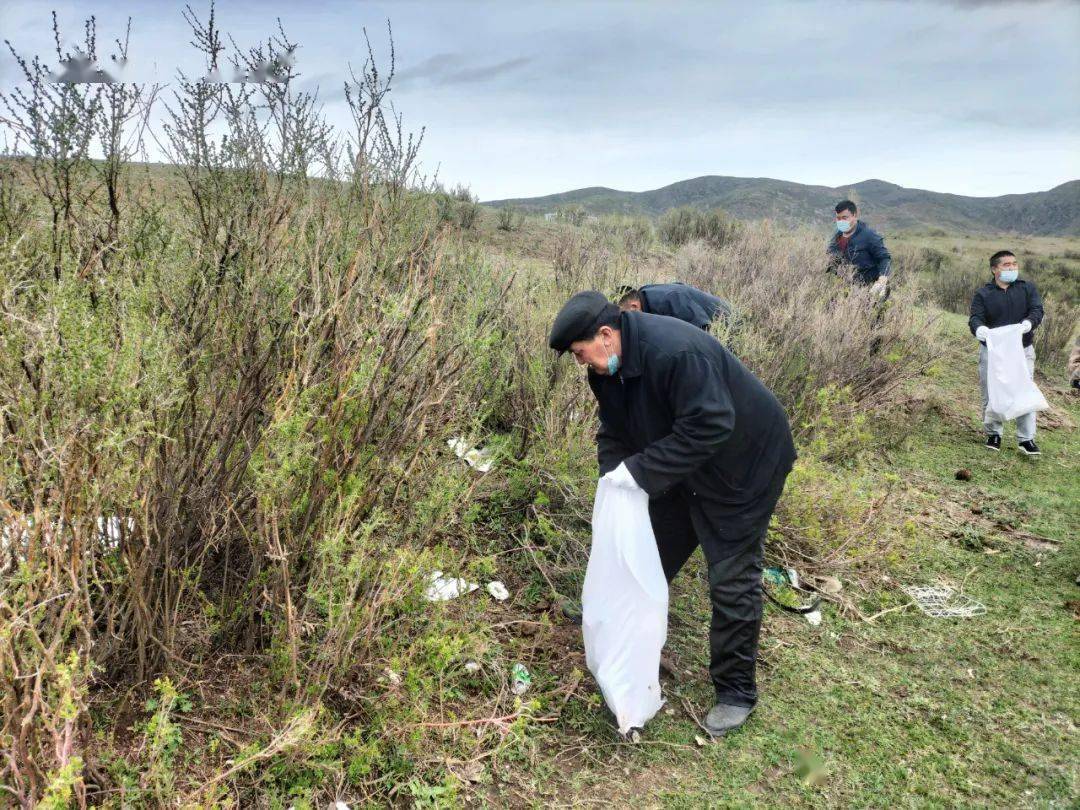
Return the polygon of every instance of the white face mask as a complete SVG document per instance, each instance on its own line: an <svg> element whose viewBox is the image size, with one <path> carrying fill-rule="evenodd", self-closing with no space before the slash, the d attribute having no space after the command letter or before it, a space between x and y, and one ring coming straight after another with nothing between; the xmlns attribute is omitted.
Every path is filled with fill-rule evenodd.
<svg viewBox="0 0 1080 810"><path fill-rule="evenodd" d="M999 280L1004 283L1010 284L1016 281L1018 277L1018 269L1012 269L1010 270L1002 270L999 274Z"/></svg>

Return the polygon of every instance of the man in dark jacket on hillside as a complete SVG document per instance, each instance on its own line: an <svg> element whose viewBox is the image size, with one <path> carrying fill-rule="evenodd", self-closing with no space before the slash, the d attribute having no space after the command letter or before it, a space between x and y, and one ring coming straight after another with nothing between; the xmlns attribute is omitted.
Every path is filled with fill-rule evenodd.
<svg viewBox="0 0 1080 810"><path fill-rule="evenodd" d="M882 237L859 219L855 203L845 199L835 206L836 232L831 239L827 248L831 258L830 266L833 270L843 261L855 266L854 282L861 285L869 285L874 293L880 297L886 295L891 263L891 255L885 246Z"/></svg>
<svg viewBox="0 0 1080 810"><path fill-rule="evenodd" d="M599 472L617 485L643 489L650 497L650 518L667 581L671 581L700 542L707 562L712 606L710 673L718 697L704 724L717 736L742 724L757 703L755 665L762 610L761 572L766 529L796 455L787 417L776 397L724 347L704 331L680 320L634 311L622 312L599 292L581 292L571 298L556 317L548 343L554 350L572 352L579 364L589 365L588 382L599 404L600 428L597 436Z"/></svg>
<svg viewBox="0 0 1080 810"><path fill-rule="evenodd" d="M618 302L620 309L627 311L637 311L674 317L692 324L707 331L712 322L718 318L730 317L731 307L727 301L689 285L677 282L671 283L645 285L637 289L625 287L620 290L621 296Z"/></svg>
<svg viewBox="0 0 1080 810"><path fill-rule="evenodd" d="M985 341L987 332L992 328L1021 323L1025 326L1022 338L1029 376L1033 375L1035 355L1033 343L1034 330L1043 320L1043 307L1041 297L1034 283L1019 278L1019 268L1015 254L1003 249L992 256L989 263L994 279L975 292L970 308L969 329L980 342L979 373L983 405L983 420L987 435L986 448L1000 451L1003 426L1001 416L989 410L988 375L988 351ZM1036 413L1032 412L1016 417L1016 435L1020 451L1028 455L1041 455L1040 451L1034 441L1036 429Z"/></svg>

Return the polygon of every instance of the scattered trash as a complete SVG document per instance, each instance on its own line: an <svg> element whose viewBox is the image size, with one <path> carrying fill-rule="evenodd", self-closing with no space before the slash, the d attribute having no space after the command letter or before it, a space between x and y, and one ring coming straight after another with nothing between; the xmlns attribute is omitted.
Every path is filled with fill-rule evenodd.
<svg viewBox="0 0 1080 810"><path fill-rule="evenodd" d="M794 569L774 567L764 569L762 576L763 589L768 599L783 610L802 615L806 615L820 610L821 598L817 596L813 597L809 604L799 604L810 596L805 590L800 587L798 574ZM820 611L818 617L820 624Z"/></svg>
<svg viewBox="0 0 1080 810"><path fill-rule="evenodd" d="M820 626L822 622L822 615L820 610L815 609L803 615L811 626Z"/></svg>
<svg viewBox="0 0 1080 810"><path fill-rule="evenodd" d="M710 743L705 738L700 735L695 735L694 739L696 744L700 747L705 747Z"/></svg>
<svg viewBox="0 0 1080 810"><path fill-rule="evenodd" d="M384 676L390 684L396 686L401 684L402 680L400 675L390 668L386 668L384 671Z"/></svg>
<svg viewBox="0 0 1080 810"><path fill-rule="evenodd" d="M488 583L486 587L489 594L498 601L504 601L508 599L510 594L504 584L500 581L493 581Z"/></svg>
<svg viewBox="0 0 1080 810"><path fill-rule="evenodd" d="M455 437L447 441L447 445L451 448L457 457L465 460L467 464L482 473L488 472L492 468L494 461L490 450L470 447L464 437Z"/></svg>
<svg viewBox="0 0 1080 810"><path fill-rule="evenodd" d="M464 664L464 670L470 674L478 672L481 668L480 664L474 660L470 660Z"/></svg>
<svg viewBox="0 0 1080 810"><path fill-rule="evenodd" d="M968 469L964 468L956 471L955 476L956 479L962 481L970 481L972 478L972 472Z"/></svg>
<svg viewBox="0 0 1080 810"><path fill-rule="evenodd" d="M478 584L468 582L461 578L444 578L442 571L433 571L430 578L430 584L425 593L425 600L430 601L447 601L480 588Z"/></svg>
<svg viewBox="0 0 1080 810"><path fill-rule="evenodd" d="M827 595L835 595L839 593L843 590L843 585L838 578L830 576L814 577L814 587L820 592Z"/></svg>
<svg viewBox="0 0 1080 810"><path fill-rule="evenodd" d="M115 515L107 518L103 516L98 516L96 522L99 534L106 546L111 549L118 549L122 534L131 535L135 529L135 522L133 518L127 518L126 522L122 523L121 518ZM124 530L122 533L122 525Z"/></svg>
<svg viewBox="0 0 1080 810"><path fill-rule="evenodd" d="M334 806L334 810L350 810L349 805L344 802L339 800L335 802Z"/></svg>
<svg viewBox="0 0 1080 810"><path fill-rule="evenodd" d="M922 612L934 618L967 618L987 613L986 607L972 598L957 592L951 586L906 586L901 589L913 599Z"/></svg>
<svg viewBox="0 0 1080 810"><path fill-rule="evenodd" d="M532 681L531 675L524 665L516 663L511 671L511 677L512 683L511 690L516 695L522 695L531 687Z"/></svg>
<svg viewBox="0 0 1080 810"><path fill-rule="evenodd" d="M482 763L478 761L471 760L449 768L452 773L463 782L472 783L477 783L482 781L484 773L484 767Z"/></svg>

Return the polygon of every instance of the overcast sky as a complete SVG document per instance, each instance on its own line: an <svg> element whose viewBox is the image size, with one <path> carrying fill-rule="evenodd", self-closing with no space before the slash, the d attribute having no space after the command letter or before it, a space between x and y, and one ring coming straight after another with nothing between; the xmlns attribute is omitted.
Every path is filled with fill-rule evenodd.
<svg viewBox="0 0 1080 810"><path fill-rule="evenodd" d="M274 34L276 16L300 47L296 63L306 87L319 86L328 119L345 123L341 83L366 57L362 29L367 27L378 55L387 55L386 19L393 25L398 71L391 97L410 128L427 127L421 159L447 184L466 183L483 199L537 195L596 185L639 191L706 174L764 177L835 186L875 177L911 187L982 196L1043 190L1080 176L1080 3L1075 0L852 0L601 2L595 0L511 2L397 0L393 2L219 2L218 21L243 46ZM0 29L21 53L50 54L49 8L56 8L65 37L75 41L85 15L96 14L101 42L117 36L132 16L131 79L169 81L178 69L201 73L178 3L118 0L55 4L0 0ZM19 76L7 51L0 59L0 89L10 89Z"/></svg>

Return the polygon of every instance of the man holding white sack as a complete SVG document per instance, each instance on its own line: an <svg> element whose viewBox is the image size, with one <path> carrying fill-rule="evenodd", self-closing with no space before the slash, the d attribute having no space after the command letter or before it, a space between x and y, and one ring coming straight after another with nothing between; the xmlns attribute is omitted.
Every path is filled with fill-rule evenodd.
<svg viewBox="0 0 1080 810"><path fill-rule="evenodd" d="M556 317L548 343L554 350L572 352L578 363L589 367L588 382L598 402L601 422L597 438L600 473L618 485L642 489L650 496L649 513L665 576L670 582L700 542L707 562L712 606L710 673L718 697L704 724L717 736L744 723L757 701L755 666L762 611L761 572L765 532L796 455L787 416L775 396L714 337L686 322L667 316L620 310L597 291L573 295Z"/></svg>
<svg viewBox="0 0 1080 810"><path fill-rule="evenodd" d="M1029 378L1033 377L1035 356L1033 343L1034 331L1043 320L1043 307L1040 295L1034 284L1019 278L1018 263L1014 253L1001 249L990 258L990 267L994 279L976 291L970 306L969 329L980 342L979 371L987 449L998 451L1001 447L1003 424L1001 416L989 408L990 396L988 384L989 359L986 338L991 329L1021 323L1023 327L1022 343L1027 364ZM1032 411L1016 417L1016 434L1019 450L1028 455L1040 455L1040 451L1034 441L1036 430L1036 412Z"/></svg>

